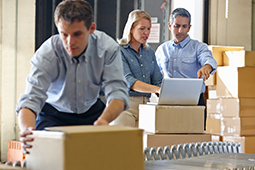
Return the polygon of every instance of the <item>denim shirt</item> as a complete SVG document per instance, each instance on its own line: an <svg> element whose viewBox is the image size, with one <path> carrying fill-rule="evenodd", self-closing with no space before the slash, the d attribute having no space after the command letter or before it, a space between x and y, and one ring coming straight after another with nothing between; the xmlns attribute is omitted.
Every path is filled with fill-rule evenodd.
<svg viewBox="0 0 255 170"><path fill-rule="evenodd" d="M124 76L126 78L129 90L129 95L132 96L145 96L150 97L152 93L141 93L130 89L137 80L139 80L148 84L155 85L160 87L161 86L162 78L163 78L159 68L156 61L155 54L152 48L148 47L148 49L144 49L143 44L139 47L139 53L135 50L134 50L130 44L126 44L128 45L120 46L123 64Z"/></svg>
<svg viewBox="0 0 255 170"><path fill-rule="evenodd" d="M156 54L157 61L161 70L163 70L164 76L164 77L173 78L197 78L197 73L200 68L207 64L211 65L212 69L211 76L215 73L217 67L217 63L215 59L213 57L211 52L206 44L198 41L196 40L192 40L189 35L188 35L186 39L176 45L173 40L168 41L160 45L157 49L155 54ZM203 81L202 94L205 90L205 84Z"/></svg>
<svg viewBox="0 0 255 170"><path fill-rule="evenodd" d="M25 93L21 95L16 107L16 111L24 107L31 109L37 114L39 113L46 102L50 104L60 112L75 113L84 113L93 106L99 97L100 91L103 91L108 102L114 99L119 99L125 102L126 109L128 108L129 104L127 85L126 81L123 75L123 67L119 45L110 37L104 33L96 30L89 37L88 45L85 52L77 59L67 54L59 35L54 35L44 42L31 59L32 66L27 81Z"/></svg>

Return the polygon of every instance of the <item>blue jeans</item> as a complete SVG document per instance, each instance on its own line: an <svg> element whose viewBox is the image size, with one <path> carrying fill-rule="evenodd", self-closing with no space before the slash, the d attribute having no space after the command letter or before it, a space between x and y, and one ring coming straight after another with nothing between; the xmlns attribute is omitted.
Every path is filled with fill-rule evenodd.
<svg viewBox="0 0 255 170"><path fill-rule="evenodd" d="M105 105L99 98L96 103L87 111L86 112L81 114L60 112L52 106L46 102L42 110L37 117L36 122L36 130L44 130L45 127L62 126L82 125L93 125L93 124L102 113L105 107Z"/></svg>

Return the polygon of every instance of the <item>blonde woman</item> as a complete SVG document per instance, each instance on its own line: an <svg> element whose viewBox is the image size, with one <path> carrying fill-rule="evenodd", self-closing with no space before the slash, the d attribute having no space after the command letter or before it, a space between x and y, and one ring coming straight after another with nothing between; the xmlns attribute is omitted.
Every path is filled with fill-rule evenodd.
<svg viewBox="0 0 255 170"><path fill-rule="evenodd" d="M123 64L124 76L127 81L129 90L130 108L119 115L111 124L114 125L121 125L134 127L138 127L139 111L139 104L146 104L149 100L151 93L159 94L162 80L162 75L156 61L155 54L152 48L148 47L147 41L150 34L151 28L151 18L147 12L140 10L135 10L129 13L127 22L125 26L122 39L119 40Z"/></svg>

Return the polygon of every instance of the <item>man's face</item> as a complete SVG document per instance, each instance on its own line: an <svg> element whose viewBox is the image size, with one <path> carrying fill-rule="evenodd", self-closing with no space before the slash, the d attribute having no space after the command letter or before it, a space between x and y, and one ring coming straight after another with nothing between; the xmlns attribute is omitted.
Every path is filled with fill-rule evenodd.
<svg viewBox="0 0 255 170"><path fill-rule="evenodd" d="M189 32L191 25L189 25L189 18L185 17L177 16L173 21L172 26L170 22L168 24L170 30L171 30L174 40L175 43L177 44L182 41L187 37L187 33Z"/></svg>
<svg viewBox="0 0 255 170"><path fill-rule="evenodd" d="M68 54L73 57L79 56L84 51L88 44L89 34L91 34L94 32L95 28L95 23L92 23L88 31L87 27L85 25L84 21L78 21L77 19L71 24L67 23L64 19L60 18L57 24L57 28L64 46Z"/></svg>

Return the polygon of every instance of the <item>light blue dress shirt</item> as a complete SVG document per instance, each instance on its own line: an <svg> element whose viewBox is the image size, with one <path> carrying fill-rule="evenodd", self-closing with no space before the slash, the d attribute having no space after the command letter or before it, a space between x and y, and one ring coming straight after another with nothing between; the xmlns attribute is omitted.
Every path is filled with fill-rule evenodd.
<svg viewBox="0 0 255 170"><path fill-rule="evenodd" d="M127 109L129 105L128 91L126 81L123 75L123 67L119 45L110 37L104 33L99 31L94 31L94 33L89 36L89 42L85 52L78 60L68 55L64 47L59 35L55 35L49 38L35 53L31 60L32 67L28 77L25 92L21 96L17 104L16 111L25 107L31 109L37 114L39 113L46 102L50 104L60 112L75 113L83 113L89 110L90 107L94 105L99 97L99 94L101 90L103 91L107 100L119 99L125 102L125 108Z"/></svg>
<svg viewBox="0 0 255 170"><path fill-rule="evenodd" d="M217 63L215 59L213 57L211 52L206 44L198 41L196 40L192 40L189 35L188 35L186 39L181 42L177 44L175 44L173 39L162 44L158 47L155 54L156 54L157 61L161 70L163 70L164 76L164 77L173 78L197 78L197 73L200 68L207 64L211 65L213 70L211 73L212 76L215 72L217 67ZM205 90L205 84L203 81L202 94Z"/></svg>
<svg viewBox="0 0 255 170"><path fill-rule="evenodd" d="M126 78L129 90L129 96L145 96L150 97L152 93L141 93L130 89L137 80L139 80L148 84L150 84L155 85L160 87L161 86L162 78L163 78L159 68L156 60L155 53L152 48L148 47L148 49L144 49L143 44L139 47L139 53L135 50L134 50L130 44L126 44L128 45L120 46L122 57L124 73L124 77Z"/></svg>

